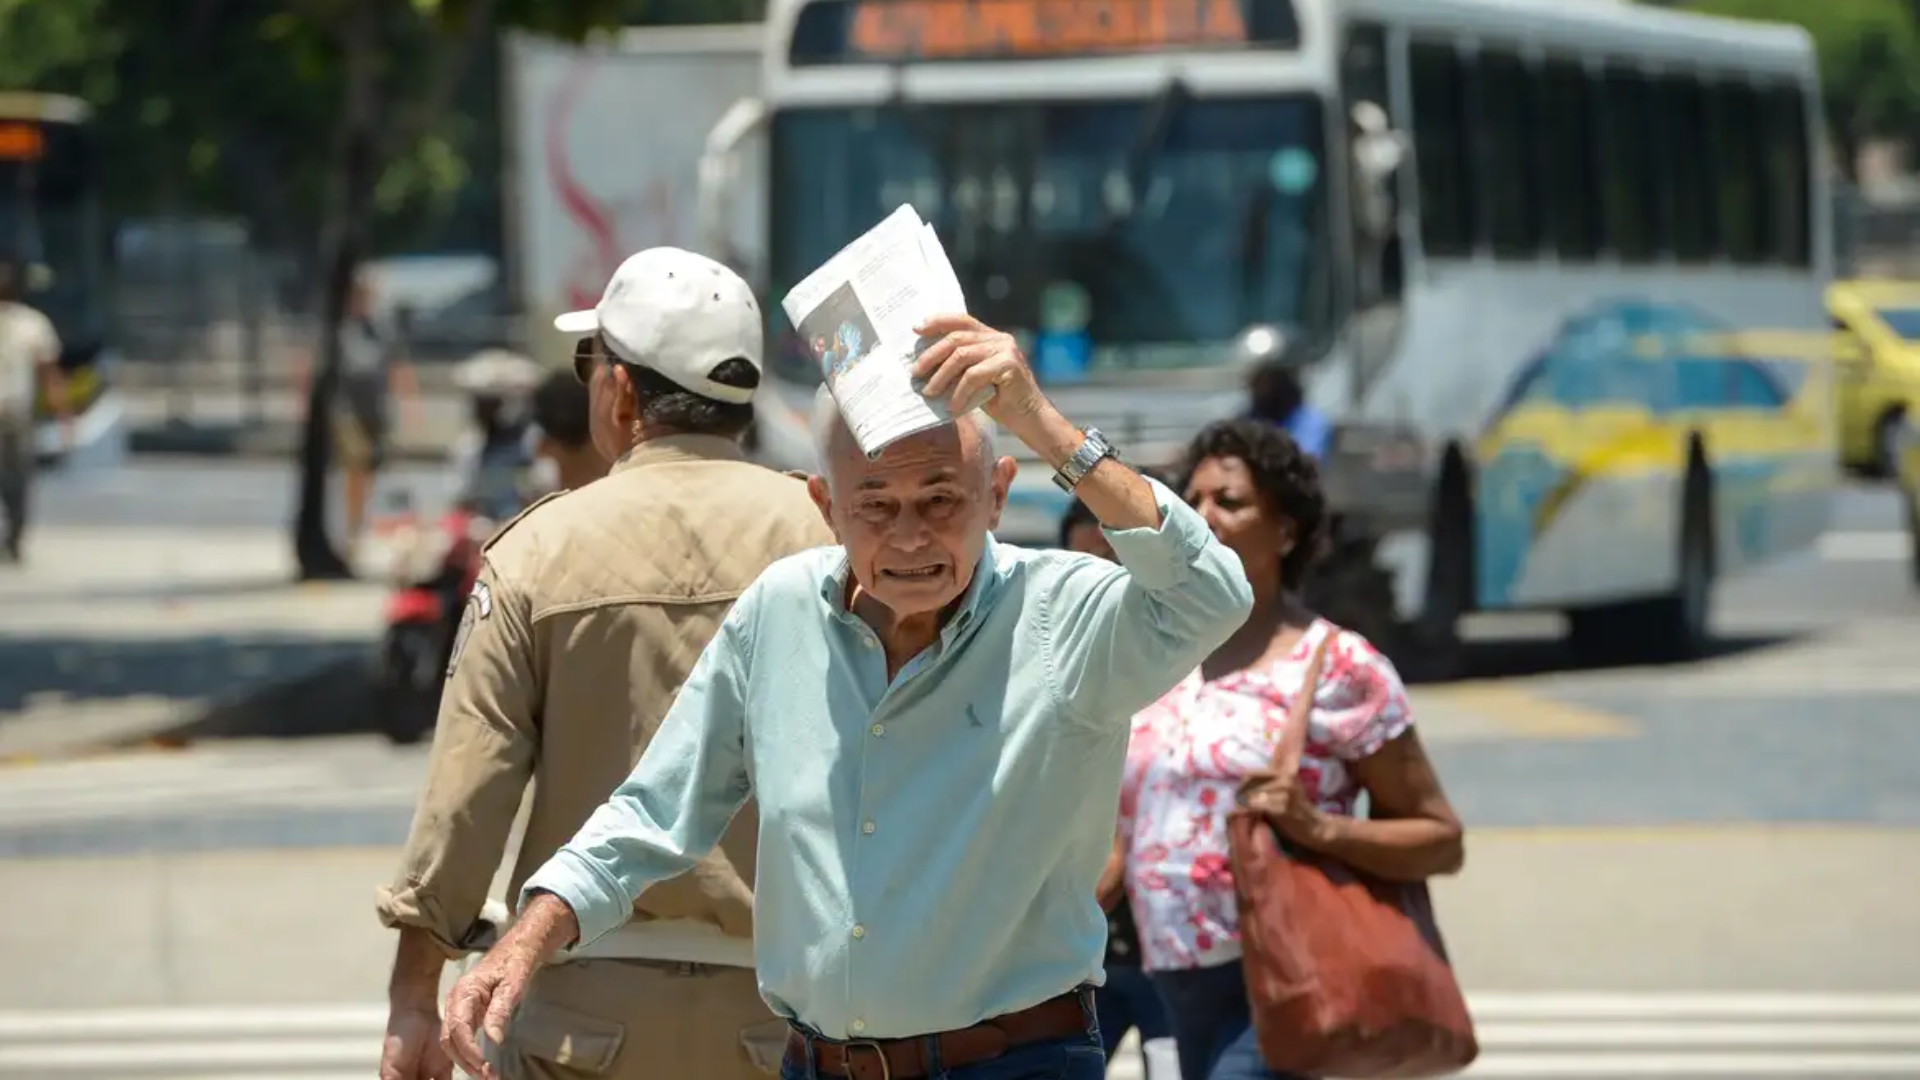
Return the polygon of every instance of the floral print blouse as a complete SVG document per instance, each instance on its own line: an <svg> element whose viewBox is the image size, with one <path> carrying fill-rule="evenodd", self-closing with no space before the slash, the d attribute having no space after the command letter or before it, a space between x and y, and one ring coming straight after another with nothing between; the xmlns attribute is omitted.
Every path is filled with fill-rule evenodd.
<svg viewBox="0 0 1920 1080"><path fill-rule="evenodd" d="M1313 649L1328 633L1334 633L1315 694L1300 775L1302 785L1323 810L1351 815L1361 789L1348 764L1368 757L1409 728L1412 718L1404 687L1392 664L1363 637L1318 619L1288 656L1266 666L1205 681L1198 670L1134 718L1122 792L1120 827L1127 848L1126 883L1139 931L1143 965L1148 971L1218 966L1240 957L1235 895L1229 863L1226 821L1242 779L1270 766L1294 696L1299 693Z"/></svg>

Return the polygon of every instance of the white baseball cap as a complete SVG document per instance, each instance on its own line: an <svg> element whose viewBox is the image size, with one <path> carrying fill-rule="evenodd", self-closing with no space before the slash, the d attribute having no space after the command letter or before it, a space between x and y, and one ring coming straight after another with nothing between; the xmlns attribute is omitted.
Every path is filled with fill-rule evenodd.
<svg viewBox="0 0 1920 1080"><path fill-rule="evenodd" d="M653 247L631 255L615 270L596 308L566 313L553 320L556 330L581 336L598 332L618 360L657 372L687 390L718 401L743 405L753 399L755 390L714 382L712 371L728 359L741 358L761 373L764 329L760 309L749 285L728 267L703 255L673 247Z"/></svg>

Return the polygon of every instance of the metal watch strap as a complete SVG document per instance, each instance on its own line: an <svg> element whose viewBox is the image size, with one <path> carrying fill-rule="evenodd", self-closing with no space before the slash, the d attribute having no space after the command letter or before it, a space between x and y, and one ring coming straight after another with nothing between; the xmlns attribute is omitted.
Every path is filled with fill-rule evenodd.
<svg viewBox="0 0 1920 1080"><path fill-rule="evenodd" d="M1053 479L1056 485L1066 492L1071 493L1085 477L1103 459L1117 456L1115 448L1098 429L1088 428L1080 445L1068 459L1054 474Z"/></svg>

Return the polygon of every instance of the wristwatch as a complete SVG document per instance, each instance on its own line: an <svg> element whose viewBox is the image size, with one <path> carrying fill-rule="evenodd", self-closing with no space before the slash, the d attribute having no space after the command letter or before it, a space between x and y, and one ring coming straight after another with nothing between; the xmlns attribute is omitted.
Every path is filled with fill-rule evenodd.
<svg viewBox="0 0 1920 1080"><path fill-rule="evenodd" d="M1054 483L1067 493L1072 493L1089 472L1105 458L1118 458L1118 451L1097 428L1087 428L1081 444L1069 458L1053 475Z"/></svg>

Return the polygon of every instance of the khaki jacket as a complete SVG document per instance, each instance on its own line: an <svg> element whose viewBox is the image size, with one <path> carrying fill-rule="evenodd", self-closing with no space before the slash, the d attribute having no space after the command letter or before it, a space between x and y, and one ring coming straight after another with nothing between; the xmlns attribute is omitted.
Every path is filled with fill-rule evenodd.
<svg viewBox="0 0 1920 1080"><path fill-rule="evenodd" d="M397 879L378 893L377 911L384 925L422 927L455 957L472 934L530 778L536 785L521 849L509 880L509 903L524 881L572 836L633 768L701 652L736 599L768 565L790 554L835 542L800 479L749 463L732 441L706 436L677 436L643 443L596 483L539 502L501 530L485 548L483 566L457 636L423 790ZM705 920L736 936L750 936L757 813L749 803L715 850L690 874L649 889L635 905L639 917Z"/></svg>

